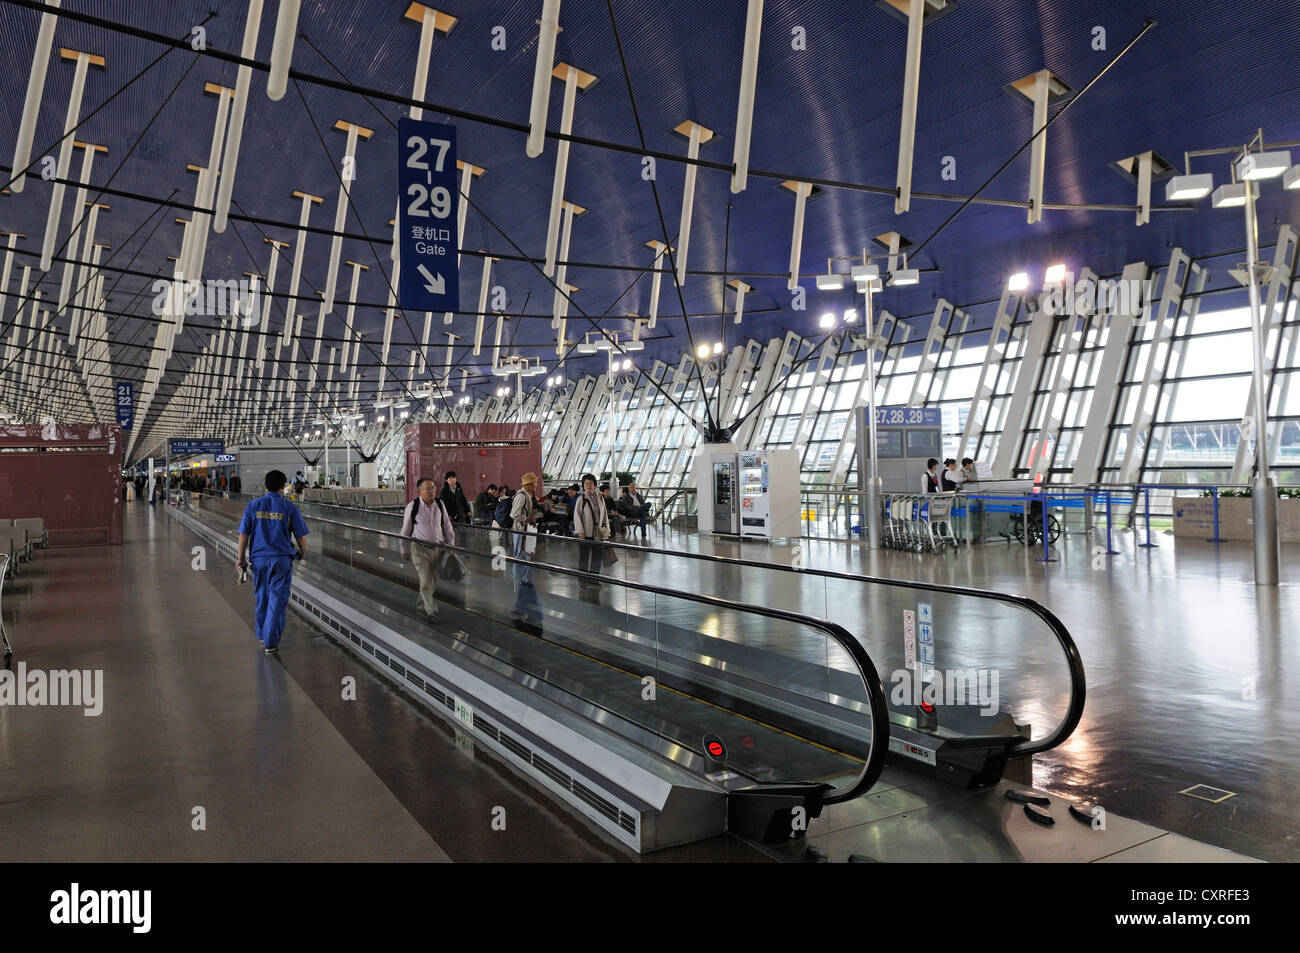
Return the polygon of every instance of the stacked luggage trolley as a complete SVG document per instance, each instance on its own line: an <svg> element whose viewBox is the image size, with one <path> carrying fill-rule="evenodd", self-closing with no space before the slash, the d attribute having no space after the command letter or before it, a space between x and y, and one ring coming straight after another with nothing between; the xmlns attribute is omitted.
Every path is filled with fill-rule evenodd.
<svg viewBox="0 0 1300 953"><path fill-rule="evenodd" d="M942 553L950 546L955 550L959 544L952 525L957 494L949 493L925 494L886 493L881 497L882 517L882 544L887 548L916 552Z"/></svg>

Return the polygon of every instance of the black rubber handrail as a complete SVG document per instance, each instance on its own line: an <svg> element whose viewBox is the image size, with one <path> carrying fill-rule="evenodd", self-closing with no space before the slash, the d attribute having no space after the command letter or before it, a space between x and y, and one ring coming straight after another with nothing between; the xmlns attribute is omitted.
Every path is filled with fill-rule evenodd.
<svg viewBox="0 0 1300 953"><path fill-rule="evenodd" d="M830 793L821 802L827 804L850 800L863 794L873 786L883 769L889 738L889 719L886 698L876 667L860 642L838 623L782 609L739 602L722 598L668 589L530 560L519 560L507 554L485 553L463 547L438 544L438 548L481 559L502 558L506 561L575 577L616 584L624 588L695 602L723 609L760 615L802 625L823 631L842 647L854 661L865 687L872 727L869 752L859 776L850 787ZM382 529L365 527L313 515L313 520L353 530L361 530L405 542L428 546L434 545ZM217 500L222 497L207 494Z"/></svg>
<svg viewBox="0 0 1300 953"><path fill-rule="evenodd" d="M610 545L620 549L693 559L872 584L896 586L919 591L943 593L997 601L1020 607L1039 617L1047 626L1061 647L1070 675L1070 702L1065 715L1055 731L1038 741L1026 740L1012 745L1007 751L1011 756L1030 755L1051 749L1066 741L1081 720L1086 697L1086 680L1081 657L1076 644L1065 626L1053 612L1027 596L946 584L858 575L831 570L793 567L739 558L654 548L646 546L605 541L602 545ZM311 506L324 506L370 513L397 514L305 500ZM485 531L523 535L523 531L470 524L470 528ZM553 537L564 541L568 537Z"/></svg>

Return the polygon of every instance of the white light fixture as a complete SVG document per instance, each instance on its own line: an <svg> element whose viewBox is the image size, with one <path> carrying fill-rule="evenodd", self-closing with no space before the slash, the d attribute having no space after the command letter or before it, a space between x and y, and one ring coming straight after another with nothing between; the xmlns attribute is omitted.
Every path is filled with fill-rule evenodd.
<svg viewBox="0 0 1300 953"><path fill-rule="evenodd" d="M1212 207L1219 208L1240 207L1245 205L1245 183L1237 182L1223 185L1214 190L1212 197Z"/></svg>
<svg viewBox="0 0 1300 953"><path fill-rule="evenodd" d="M836 323L836 319L833 313L827 312L822 315L819 322L819 326L824 329L829 329L834 327Z"/></svg>
<svg viewBox="0 0 1300 953"><path fill-rule="evenodd" d="M622 365L621 369L624 371L628 371L633 367L631 359L626 358L622 361Z"/></svg>
<svg viewBox="0 0 1300 953"><path fill-rule="evenodd" d="M1063 264L1056 264L1048 268L1045 274L1045 283L1050 284L1061 282L1065 279L1066 273L1066 266Z"/></svg>
<svg viewBox="0 0 1300 953"><path fill-rule="evenodd" d="M1300 164L1292 166L1284 175L1283 180L1284 189L1292 190L1300 189Z"/></svg>
<svg viewBox="0 0 1300 953"><path fill-rule="evenodd" d="M890 287L912 286L919 283L919 271L916 269L902 269L892 273L889 282Z"/></svg>
<svg viewBox="0 0 1300 953"><path fill-rule="evenodd" d="M723 342L715 342L713 346L713 354L720 355L723 351Z"/></svg>
<svg viewBox="0 0 1300 953"><path fill-rule="evenodd" d="M854 265L851 271L852 277L860 290L870 281L876 281L879 277L879 266L875 264L867 264L863 265Z"/></svg>
<svg viewBox="0 0 1300 953"><path fill-rule="evenodd" d="M404 419L409 417L409 411L402 411L400 415L400 418Z"/></svg>
<svg viewBox="0 0 1300 953"><path fill-rule="evenodd" d="M597 353L597 346L592 343L583 341L576 346L576 353L584 355L591 355Z"/></svg>
<svg viewBox="0 0 1300 953"><path fill-rule="evenodd" d="M1008 279L1007 290L1013 292L1021 292L1027 289L1029 285L1029 277L1027 273L1021 272L1013 275Z"/></svg>
<svg viewBox="0 0 1300 953"><path fill-rule="evenodd" d="M635 340L625 342L623 346L625 351L631 352L644 350L645 344L643 341Z"/></svg>
<svg viewBox="0 0 1300 953"><path fill-rule="evenodd" d="M1270 152L1250 153L1237 160L1236 165L1237 177L1242 180L1249 181L1272 178L1282 175L1291 165L1289 149Z"/></svg>
<svg viewBox="0 0 1300 953"><path fill-rule="evenodd" d="M835 273L830 273L826 274L819 274L816 278L816 286L819 290L828 291L842 290L844 287L844 275Z"/></svg>
<svg viewBox="0 0 1300 953"><path fill-rule="evenodd" d="M709 356L710 350L708 344L700 344L697 348L697 358L701 359L705 359Z"/></svg>
<svg viewBox="0 0 1300 953"><path fill-rule="evenodd" d="M611 351L613 348L613 342L609 339L602 336L601 338L594 343L594 347L598 350L605 351Z"/></svg>
<svg viewBox="0 0 1300 953"><path fill-rule="evenodd" d="M1213 190L1213 176L1207 173L1203 174L1174 176L1166 185L1166 199L1171 202L1202 199Z"/></svg>
<svg viewBox="0 0 1300 953"><path fill-rule="evenodd" d="M858 318L857 313L855 309L849 309L844 312L843 319L844 323L849 324L853 324L857 322Z"/></svg>

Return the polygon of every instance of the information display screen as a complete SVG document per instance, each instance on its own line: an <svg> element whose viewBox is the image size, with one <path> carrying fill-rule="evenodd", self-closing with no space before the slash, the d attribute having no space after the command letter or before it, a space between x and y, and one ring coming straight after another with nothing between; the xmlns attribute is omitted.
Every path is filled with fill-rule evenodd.
<svg viewBox="0 0 1300 953"><path fill-rule="evenodd" d="M906 430L906 441L907 457L939 457L940 451L940 442L939 431L926 429Z"/></svg>
<svg viewBox="0 0 1300 953"><path fill-rule="evenodd" d="M878 429L876 433L876 452L878 458L901 458L903 454L903 430L884 430Z"/></svg>

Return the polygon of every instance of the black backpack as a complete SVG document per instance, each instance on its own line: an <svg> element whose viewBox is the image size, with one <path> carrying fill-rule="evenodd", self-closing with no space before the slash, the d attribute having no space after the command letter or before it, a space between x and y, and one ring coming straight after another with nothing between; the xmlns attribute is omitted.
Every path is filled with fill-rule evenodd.
<svg viewBox="0 0 1300 953"><path fill-rule="evenodd" d="M509 529L513 527L513 521L510 513L512 504L512 500L503 496L498 502L493 512L493 519L503 528Z"/></svg>

